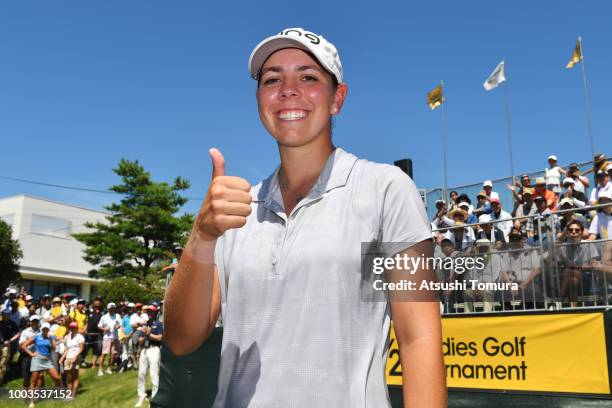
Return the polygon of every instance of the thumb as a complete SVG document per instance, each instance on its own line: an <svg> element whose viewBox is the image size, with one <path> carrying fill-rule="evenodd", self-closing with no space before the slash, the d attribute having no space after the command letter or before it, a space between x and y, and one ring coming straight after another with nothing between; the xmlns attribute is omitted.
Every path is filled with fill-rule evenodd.
<svg viewBox="0 0 612 408"><path fill-rule="evenodd" d="M225 160L223 154L217 149L213 147L209 150L210 158L211 156L213 170L212 171L212 179L221 176L225 176Z"/></svg>

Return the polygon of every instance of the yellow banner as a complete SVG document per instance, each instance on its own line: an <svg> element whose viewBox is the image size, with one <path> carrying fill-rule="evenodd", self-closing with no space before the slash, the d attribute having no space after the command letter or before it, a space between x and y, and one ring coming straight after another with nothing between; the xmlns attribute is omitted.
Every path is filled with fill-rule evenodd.
<svg viewBox="0 0 612 408"><path fill-rule="evenodd" d="M443 347L448 387L505 390L573 393L610 394L603 313L570 313L564 314L525 315L442 318ZM386 370L387 384L392 385L402 385L402 380L398 346L392 330Z"/></svg>

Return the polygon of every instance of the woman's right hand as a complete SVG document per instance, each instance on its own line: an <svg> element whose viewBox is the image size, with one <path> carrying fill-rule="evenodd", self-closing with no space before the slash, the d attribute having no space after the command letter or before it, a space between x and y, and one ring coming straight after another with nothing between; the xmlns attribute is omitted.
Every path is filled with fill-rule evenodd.
<svg viewBox="0 0 612 408"><path fill-rule="evenodd" d="M250 194L251 184L243 178L225 175L225 161L221 152L215 148L211 148L209 152L213 165L212 179L205 198L195 221L193 232L197 233L197 238L212 241L216 239L229 229L243 227L246 223L247 218L250 214L252 198Z"/></svg>

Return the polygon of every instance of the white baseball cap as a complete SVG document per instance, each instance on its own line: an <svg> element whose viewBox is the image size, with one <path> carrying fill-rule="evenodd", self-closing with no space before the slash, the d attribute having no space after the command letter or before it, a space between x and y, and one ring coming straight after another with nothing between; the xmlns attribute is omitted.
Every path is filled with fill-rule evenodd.
<svg viewBox="0 0 612 408"><path fill-rule="evenodd" d="M550 155L549 157L548 155L548 160L552 160L551 159L555 161L557 161L557 159L556 155Z"/></svg>
<svg viewBox="0 0 612 408"><path fill-rule="evenodd" d="M40 320L40 317L37 315L35 314L29 317L29 321L38 320Z"/></svg>
<svg viewBox="0 0 612 408"><path fill-rule="evenodd" d="M479 223L487 223L491 222L491 216L488 214L481 214L478 219Z"/></svg>
<svg viewBox="0 0 612 408"><path fill-rule="evenodd" d="M134 308L135 306L136 305L132 302L130 302L126 305L130 308Z"/></svg>
<svg viewBox="0 0 612 408"><path fill-rule="evenodd" d="M290 28L282 30L279 34L267 38L262 41L255 47L250 56L248 64L249 71L252 78L258 79L262 66L270 55L279 50L287 48L299 48L312 54L326 70L336 77L338 83L343 83L343 71L338 52L334 45L328 41L322 36L300 28Z"/></svg>
<svg viewBox="0 0 612 408"><path fill-rule="evenodd" d="M41 326L41 330L46 329L44 328L50 329L50 325L49 322L43 322Z"/></svg>
<svg viewBox="0 0 612 408"><path fill-rule="evenodd" d="M73 306L77 304L78 302L78 298L75 298L73 299L69 302L70 307L71 306Z"/></svg>
<svg viewBox="0 0 612 408"><path fill-rule="evenodd" d="M575 185L575 183L574 179L570 177L567 177L563 179L563 181L562 185L569 184Z"/></svg>
<svg viewBox="0 0 612 408"><path fill-rule="evenodd" d="M485 180L483 184L483 187L488 187L486 186L493 187L492 181L490 180Z"/></svg>
<svg viewBox="0 0 612 408"><path fill-rule="evenodd" d="M112 302L107 304L107 309L114 308L116 308L116 304Z"/></svg>

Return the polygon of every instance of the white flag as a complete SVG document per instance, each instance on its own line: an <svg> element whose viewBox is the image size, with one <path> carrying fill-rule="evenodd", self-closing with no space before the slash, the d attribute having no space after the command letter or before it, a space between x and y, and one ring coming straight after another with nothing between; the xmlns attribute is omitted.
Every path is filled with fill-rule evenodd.
<svg viewBox="0 0 612 408"><path fill-rule="evenodd" d="M499 64L490 75L486 80L483 85L486 90L489 91L497 87L501 83L506 81L504 65L504 61L501 61Z"/></svg>

